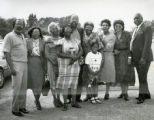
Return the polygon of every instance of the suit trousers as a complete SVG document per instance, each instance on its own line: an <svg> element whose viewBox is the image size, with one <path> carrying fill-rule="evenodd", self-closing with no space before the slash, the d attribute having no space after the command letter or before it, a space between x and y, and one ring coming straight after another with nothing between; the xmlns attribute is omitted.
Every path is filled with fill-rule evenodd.
<svg viewBox="0 0 154 120"><path fill-rule="evenodd" d="M139 97L144 97L145 94L150 94L148 86L147 77L148 72L150 64L150 62L146 63L145 65L141 66L138 64L135 65L138 75L139 81Z"/></svg>
<svg viewBox="0 0 154 120"><path fill-rule="evenodd" d="M17 112L19 112L19 109L22 108L26 108L26 99L27 83L27 62L13 62L13 66L16 72L16 75L13 75L12 78L13 95L12 107L12 111Z"/></svg>

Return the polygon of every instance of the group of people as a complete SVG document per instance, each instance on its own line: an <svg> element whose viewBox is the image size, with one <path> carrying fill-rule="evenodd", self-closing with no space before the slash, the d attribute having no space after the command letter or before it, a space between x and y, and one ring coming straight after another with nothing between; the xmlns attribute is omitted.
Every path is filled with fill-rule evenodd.
<svg viewBox="0 0 154 120"><path fill-rule="evenodd" d="M115 20L113 24L114 31L110 31L111 24L110 20L106 19L102 20L100 24L101 28L98 32L93 32L94 26L93 22L86 22L82 28L78 27L79 19L77 15L72 15L70 23L61 29L58 23L52 22L48 25L48 32L50 36L45 40L42 34L41 28L37 27L31 28L28 32L29 38L25 39L22 33L25 25L23 19L17 19L12 26L14 27L13 31L7 34L4 39L4 53L12 74L13 91L12 114L19 116L23 116L23 113L29 113L26 109L26 89L32 89L35 99L35 103L38 110L42 109L39 99L41 94L43 85L45 82L45 75L48 75L51 90L53 97L53 102L56 107L61 107L65 112L68 108L68 103L71 103L71 106L77 108L82 108L78 103L82 101L89 101L93 104L100 103L101 105L102 101L98 96L98 86L102 84L106 84L106 90L104 100L108 100L110 88L112 86L120 85L121 89L121 93L118 98L122 98L127 101L129 100L128 93L128 87L135 84L135 78L134 67L136 68L139 79L139 95L137 98L137 103L139 104L143 103L147 99L151 99L147 81L147 75L150 64L153 58L151 47L152 41L152 29L149 22L143 21L143 16L138 12L134 17L134 22L137 26L134 30L132 36L125 28L123 20ZM86 98L82 100L81 95L83 86L86 88ZM63 103L60 98L60 94L63 94Z"/></svg>

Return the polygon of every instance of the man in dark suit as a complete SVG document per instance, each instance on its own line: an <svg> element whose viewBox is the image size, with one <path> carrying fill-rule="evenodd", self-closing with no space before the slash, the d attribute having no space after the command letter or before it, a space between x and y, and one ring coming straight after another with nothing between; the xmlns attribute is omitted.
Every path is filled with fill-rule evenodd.
<svg viewBox="0 0 154 120"><path fill-rule="evenodd" d="M138 74L139 80L139 95L137 99L137 104L140 104L144 102L146 98L147 99L151 99L151 96L149 91L147 79L147 75L151 61L153 60L153 56L151 47L152 41L152 29L150 23L146 21L147 22L143 21L143 18L141 14L139 13L137 13L134 17L134 22L137 27L136 28L133 33L132 38L130 45L130 49L132 54L132 61L134 65L136 68Z"/></svg>

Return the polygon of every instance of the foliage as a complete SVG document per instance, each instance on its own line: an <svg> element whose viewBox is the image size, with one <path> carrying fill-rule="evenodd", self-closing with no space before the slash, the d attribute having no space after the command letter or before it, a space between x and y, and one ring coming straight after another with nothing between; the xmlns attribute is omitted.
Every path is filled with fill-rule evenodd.
<svg viewBox="0 0 154 120"><path fill-rule="evenodd" d="M12 24L15 19L16 18L10 18L6 20L6 19L0 17L0 34L3 38L8 32L10 32L13 28Z"/></svg>
<svg viewBox="0 0 154 120"><path fill-rule="evenodd" d="M34 14L29 14L27 21L26 19L27 24L26 25L25 32L24 32L26 37L27 37L27 33L28 29L34 26L39 26L42 30L43 35L47 35L48 34L47 29L48 29L48 25L52 22L58 22L61 28L66 26L66 25L70 23L70 21L71 15L64 17L59 18L49 17L37 19L37 16ZM13 22L16 18L13 18L5 19L1 17L0 18L0 34L3 38L8 32L10 32L13 28L12 24ZM154 20L152 20L152 27L154 33Z"/></svg>

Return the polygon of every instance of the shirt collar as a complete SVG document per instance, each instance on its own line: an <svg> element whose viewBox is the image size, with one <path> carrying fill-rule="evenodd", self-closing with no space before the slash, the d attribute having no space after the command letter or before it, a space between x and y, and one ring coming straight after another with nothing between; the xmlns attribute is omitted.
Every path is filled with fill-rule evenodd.
<svg viewBox="0 0 154 120"><path fill-rule="evenodd" d="M137 25L137 29L138 29L143 25L143 21L138 27Z"/></svg>
<svg viewBox="0 0 154 120"><path fill-rule="evenodd" d="M23 35L21 34L22 35L18 35L13 29L13 34L14 34L18 37L23 39Z"/></svg>

